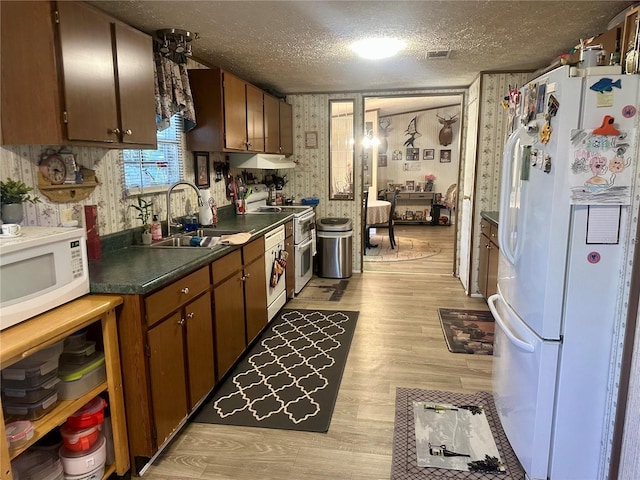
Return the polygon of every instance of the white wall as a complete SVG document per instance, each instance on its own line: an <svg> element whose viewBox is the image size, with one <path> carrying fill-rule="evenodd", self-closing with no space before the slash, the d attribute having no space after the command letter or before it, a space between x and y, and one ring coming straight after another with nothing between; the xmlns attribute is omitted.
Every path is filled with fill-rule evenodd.
<svg viewBox="0 0 640 480"><path fill-rule="evenodd" d="M384 189L388 183L404 183L408 180L413 180L417 183L425 181L424 176L432 173L436 178L433 191L444 194L450 185L457 183L459 166L460 112L460 107L434 109L383 117L391 121L391 126L387 129L388 135L386 139L387 146L386 153L387 159L386 166L379 166L377 172L377 182L378 190ZM409 123L416 116L416 130L420 134L413 142L414 147L419 149L419 161L407 161L405 141L410 138L406 133ZM439 146L438 135L442 127L436 115L447 119L457 114L458 121L452 125L453 133L452 143L447 146ZM439 159L441 150L451 150L451 163L441 163ZM424 149L434 149L434 160L424 160ZM402 155L402 160L393 160L393 151L399 151ZM385 144L384 140L378 150L378 155L384 154L382 149Z"/></svg>

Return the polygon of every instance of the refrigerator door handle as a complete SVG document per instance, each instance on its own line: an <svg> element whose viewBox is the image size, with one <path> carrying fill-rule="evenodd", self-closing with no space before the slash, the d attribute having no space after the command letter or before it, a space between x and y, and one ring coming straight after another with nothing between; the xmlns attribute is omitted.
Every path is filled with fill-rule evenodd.
<svg viewBox="0 0 640 480"><path fill-rule="evenodd" d="M515 151L517 143L520 137L520 127L510 135L505 147L503 155L503 169L501 181L500 210L500 217L498 227L498 234L501 254L503 254L512 265L515 264L515 253L511 249L511 244L508 238L508 232L511 230L508 219L510 216L511 184Z"/></svg>
<svg viewBox="0 0 640 480"><path fill-rule="evenodd" d="M505 323L499 313L495 304L500 298L500 294L494 294L488 298L487 302L491 312L492 312L495 321L512 343L522 350L531 353L535 351L534 346L526 342L515 336L511 329Z"/></svg>

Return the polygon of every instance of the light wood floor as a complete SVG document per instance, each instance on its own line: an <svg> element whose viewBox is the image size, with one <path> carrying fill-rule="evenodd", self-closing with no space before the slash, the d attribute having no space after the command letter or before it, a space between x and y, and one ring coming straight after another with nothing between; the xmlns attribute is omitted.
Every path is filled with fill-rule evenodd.
<svg viewBox="0 0 640 480"><path fill-rule="evenodd" d="M437 314L438 307L487 309L483 299L466 297L458 279L452 276L453 227L412 227L397 228L397 231L408 229L414 234L422 235L441 248L441 254L422 260L370 264L375 270L351 276L347 291L340 302L314 301L295 299L287 303L287 308L308 308L358 310L360 314L329 430L327 434L190 423L143 477L156 480L165 479L303 480L386 480L390 476L396 386L472 393L480 390L491 391L491 357L449 353L446 347Z"/></svg>

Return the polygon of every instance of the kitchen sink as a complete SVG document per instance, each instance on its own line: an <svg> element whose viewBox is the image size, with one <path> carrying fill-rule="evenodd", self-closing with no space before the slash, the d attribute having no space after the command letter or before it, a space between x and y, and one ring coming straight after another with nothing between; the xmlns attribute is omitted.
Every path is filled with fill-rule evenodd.
<svg viewBox="0 0 640 480"><path fill-rule="evenodd" d="M201 228L194 232L176 234L153 243L150 245L139 245L144 247L159 248L207 248L211 249L224 247L225 245L219 243L220 237L224 235L231 235L242 232L242 230L232 229L224 229L213 227ZM192 245L191 241L195 236L205 240L201 245ZM253 233L253 230L249 233Z"/></svg>
<svg viewBox="0 0 640 480"><path fill-rule="evenodd" d="M197 229L197 235L204 237L218 237L224 235L231 235L239 233L244 233L244 230L232 229L226 229L214 227L206 227ZM255 229L248 232L249 233L254 233Z"/></svg>

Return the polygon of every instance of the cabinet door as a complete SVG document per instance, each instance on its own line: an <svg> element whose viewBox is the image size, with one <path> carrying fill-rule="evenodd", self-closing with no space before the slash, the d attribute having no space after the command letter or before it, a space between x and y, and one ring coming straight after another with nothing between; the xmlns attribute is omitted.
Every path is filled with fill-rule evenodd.
<svg viewBox="0 0 640 480"><path fill-rule="evenodd" d="M59 28L64 84L65 108L68 120L67 127L67 135L70 140L81 140L107 142L119 142L117 132L118 122L111 26L110 18L76 2L57 2L60 20Z"/></svg>
<svg viewBox="0 0 640 480"><path fill-rule="evenodd" d="M263 105L263 91L247 82L246 86L247 138L247 149L251 151L260 152L265 152L264 108Z"/></svg>
<svg viewBox="0 0 640 480"><path fill-rule="evenodd" d="M280 153L287 155L293 155L293 128L292 107L293 106L280 100L279 105L280 123L279 121L280 133Z"/></svg>
<svg viewBox="0 0 640 480"><path fill-rule="evenodd" d="M245 314L246 326L247 344L250 343L268 322L267 307L266 278L266 273L264 265L264 253L260 257L244 267Z"/></svg>
<svg viewBox="0 0 640 480"><path fill-rule="evenodd" d="M230 149L247 151L247 123L245 82L239 78L224 71L223 84L224 108L225 130L225 148Z"/></svg>
<svg viewBox="0 0 640 480"><path fill-rule="evenodd" d="M218 379L222 377L242 353L246 345L245 339L244 302L242 271L238 271L226 280L217 285L214 289L215 335L216 368L218 375Z"/></svg>
<svg viewBox="0 0 640 480"><path fill-rule="evenodd" d="M280 119L279 104L280 102L277 98L267 94L264 94L264 121L265 143L265 152L269 153L280 154Z"/></svg>
<svg viewBox="0 0 640 480"><path fill-rule="evenodd" d="M480 292L484 298L488 298L487 295L487 282L488 264L489 256L490 242L487 236L481 234L480 239L479 261L478 272L478 287Z"/></svg>
<svg viewBox="0 0 640 480"><path fill-rule="evenodd" d="M185 366L184 362L183 327L184 320L180 313L176 313L146 332L150 352L149 364L154 422L156 429L156 447L163 443L188 414ZM144 388L141 384L139 388Z"/></svg>
<svg viewBox="0 0 640 480"><path fill-rule="evenodd" d="M157 143L155 116L155 107L152 40L150 36L124 25L115 24L119 95L122 143L147 144L155 150Z"/></svg>
<svg viewBox="0 0 640 480"><path fill-rule="evenodd" d="M199 401L210 392L215 383L213 329L213 321L210 292L203 295L185 307L185 319L187 354L189 381L189 410L192 410Z"/></svg>

